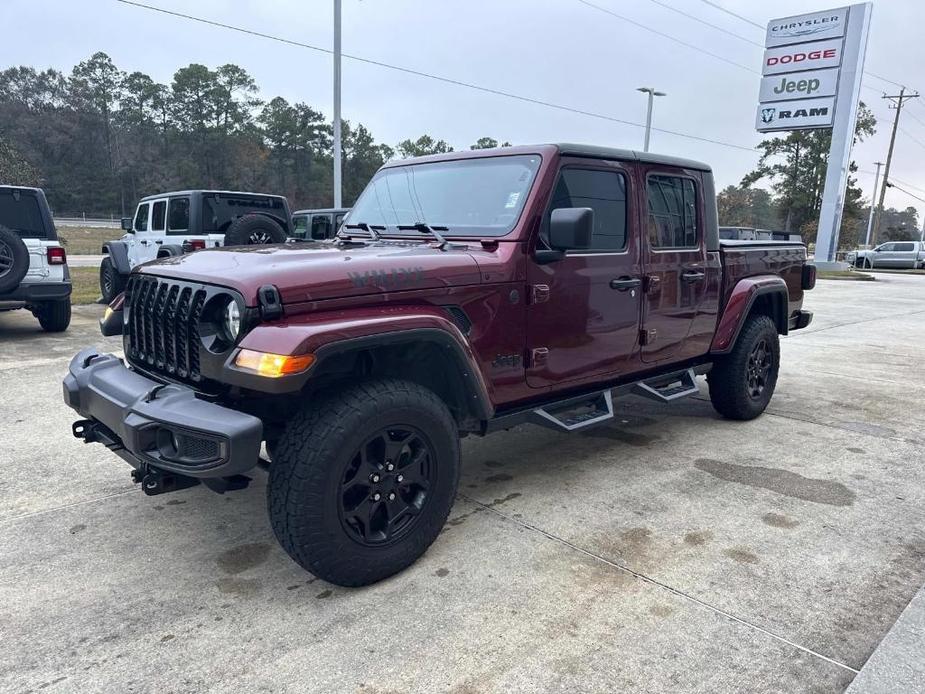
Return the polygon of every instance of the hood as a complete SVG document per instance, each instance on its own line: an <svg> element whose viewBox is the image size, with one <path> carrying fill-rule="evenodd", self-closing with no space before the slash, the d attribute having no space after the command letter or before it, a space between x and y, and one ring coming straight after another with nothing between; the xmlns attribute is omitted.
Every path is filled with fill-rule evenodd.
<svg viewBox="0 0 925 694"><path fill-rule="evenodd" d="M272 284L278 288L283 304L289 304L362 295L478 284L480 280L479 267L467 250L442 250L418 241L383 240L363 246L336 245L332 243L292 243L270 246L255 246L209 249L144 264L140 272L183 280L231 287L242 294L249 305L255 305L257 292L261 286Z"/></svg>

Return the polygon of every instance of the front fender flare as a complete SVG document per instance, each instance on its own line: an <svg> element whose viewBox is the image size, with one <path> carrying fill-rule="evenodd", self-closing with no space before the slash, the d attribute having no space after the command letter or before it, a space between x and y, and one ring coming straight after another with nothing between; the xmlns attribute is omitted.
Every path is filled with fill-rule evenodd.
<svg viewBox="0 0 925 694"><path fill-rule="evenodd" d="M102 247L103 254L108 254L115 269L122 275L128 275L131 271L131 266L128 257L128 245L123 241L108 241Z"/></svg>
<svg viewBox="0 0 925 694"><path fill-rule="evenodd" d="M775 315L771 316L781 334L788 334L788 288L785 281L779 275L761 275L742 279L735 286L724 308L711 345L711 354L725 354L732 350L740 332L756 300L761 296L769 295L780 297L776 303Z"/></svg>
<svg viewBox="0 0 925 694"><path fill-rule="evenodd" d="M275 379L267 379L244 372L233 365L239 349L234 350L225 363L225 375L232 384L257 390L280 393L298 391L307 383L313 373L321 369L327 360L348 352L365 350L380 346L416 342L432 343L445 350L449 364L455 365L465 391L467 411L479 419L490 419L494 412L489 385L484 378L476 357L466 337L441 307L398 306L385 308L305 314L258 325L240 341L238 348L285 355L314 354L317 360L306 373Z"/></svg>

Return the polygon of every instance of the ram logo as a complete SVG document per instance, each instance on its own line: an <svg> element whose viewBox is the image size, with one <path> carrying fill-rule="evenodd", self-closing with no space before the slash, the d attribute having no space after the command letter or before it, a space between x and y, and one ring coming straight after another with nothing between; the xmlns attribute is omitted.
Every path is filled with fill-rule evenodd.
<svg viewBox="0 0 925 694"><path fill-rule="evenodd" d="M776 108L764 108L761 112L761 119L763 123L771 123L774 119L776 111Z"/></svg>

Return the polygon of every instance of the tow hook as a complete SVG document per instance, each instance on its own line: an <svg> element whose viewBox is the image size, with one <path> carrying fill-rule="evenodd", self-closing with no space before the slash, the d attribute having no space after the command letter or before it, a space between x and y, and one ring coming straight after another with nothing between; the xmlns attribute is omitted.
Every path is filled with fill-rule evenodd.
<svg viewBox="0 0 925 694"><path fill-rule="evenodd" d="M144 466L138 469L134 469L131 474L133 480L136 484L140 483L145 494L151 496L180 490L199 485L199 480L179 474L164 472L148 466Z"/></svg>

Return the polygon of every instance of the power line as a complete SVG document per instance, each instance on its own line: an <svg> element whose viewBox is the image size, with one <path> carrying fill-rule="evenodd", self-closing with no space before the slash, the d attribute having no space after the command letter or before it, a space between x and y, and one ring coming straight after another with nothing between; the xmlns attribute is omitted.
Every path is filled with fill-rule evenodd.
<svg viewBox="0 0 925 694"><path fill-rule="evenodd" d="M919 201L925 203L925 198L922 198L907 191L902 188L894 183L890 182L886 182L886 187L894 188Z"/></svg>
<svg viewBox="0 0 925 694"><path fill-rule="evenodd" d="M575 108L547 101L479 85L354 55L342 53L343 58L367 64L474 90L541 106L629 126L645 128L645 124L631 121L595 112ZM286 44L327 54L334 54L331 49L289 39L166 9L130 0L115 0L122 4L152 11L179 18ZM754 148L673 130L653 127L653 131L754 153Z"/></svg>
<svg viewBox="0 0 925 694"><path fill-rule="evenodd" d="M683 11L659 0L648 0L652 3L676 13L704 25L758 47L764 48L763 44L748 38L715 24L709 22L695 15Z"/></svg>
<svg viewBox="0 0 925 694"><path fill-rule="evenodd" d="M923 142L901 127L898 127L899 132L900 132L908 138L920 146L925 148L925 144Z"/></svg>
<svg viewBox="0 0 925 694"><path fill-rule="evenodd" d="M654 34L672 41L678 44L709 56L743 70L753 73L758 73L758 71L714 53L705 50L700 47L677 38L610 10L587 0L575 0L578 2L594 9L612 16Z"/></svg>
<svg viewBox="0 0 925 694"><path fill-rule="evenodd" d="M736 18L760 29L764 31L766 27L748 18L738 14L710 0L702 0L700 1L712 7Z"/></svg>

